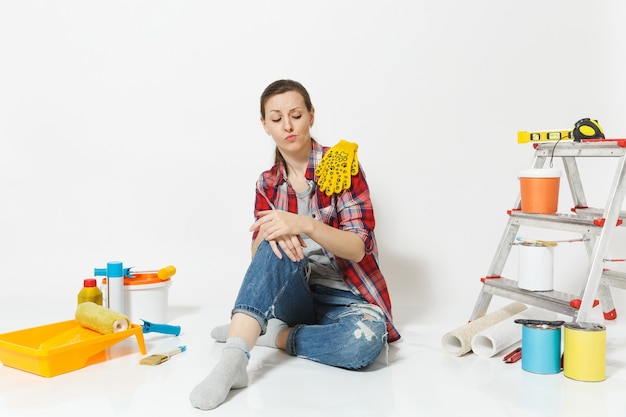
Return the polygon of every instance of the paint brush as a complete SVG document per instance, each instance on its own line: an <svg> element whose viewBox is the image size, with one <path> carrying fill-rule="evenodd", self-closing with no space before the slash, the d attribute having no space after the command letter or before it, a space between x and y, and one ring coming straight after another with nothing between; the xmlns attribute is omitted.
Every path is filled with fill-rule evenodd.
<svg viewBox="0 0 626 417"><path fill-rule="evenodd" d="M515 241L512 245L517 245L524 244L541 246L550 247L556 247L559 243L563 243L582 242L588 240L588 238L581 238L561 240L554 240L550 241L540 240L536 240L528 239L520 237L516 237Z"/></svg>
<svg viewBox="0 0 626 417"><path fill-rule="evenodd" d="M158 365L169 360L170 357L183 352L186 350L186 346L178 346L178 347L169 351L159 354L154 354L150 356L144 358L140 360L140 365L146 365L153 366Z"/></svg>

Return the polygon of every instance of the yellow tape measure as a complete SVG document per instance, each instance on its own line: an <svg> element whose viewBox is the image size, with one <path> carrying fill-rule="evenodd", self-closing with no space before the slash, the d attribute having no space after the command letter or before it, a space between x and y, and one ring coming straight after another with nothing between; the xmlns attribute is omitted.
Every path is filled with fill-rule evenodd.
<svg viewBox="0 0 626 417"><path fill-rule="evenodd" d="M518 131L518 143L542 142L546 142L562 140L569 140L573 139L572 129L567 130L558 130L536 131Z"/></svg>

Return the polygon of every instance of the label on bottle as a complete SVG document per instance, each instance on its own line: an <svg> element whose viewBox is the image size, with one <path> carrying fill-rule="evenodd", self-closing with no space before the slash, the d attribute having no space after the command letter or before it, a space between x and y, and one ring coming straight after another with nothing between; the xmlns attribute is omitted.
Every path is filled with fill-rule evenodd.
<svg viewBox="0 0 626 417"><path fill-rule="evenodd" d="M101 290L97 287L83 287L78 294L78 304L85 302L92 302L99 305L103 305L103 299Z"/></svg>

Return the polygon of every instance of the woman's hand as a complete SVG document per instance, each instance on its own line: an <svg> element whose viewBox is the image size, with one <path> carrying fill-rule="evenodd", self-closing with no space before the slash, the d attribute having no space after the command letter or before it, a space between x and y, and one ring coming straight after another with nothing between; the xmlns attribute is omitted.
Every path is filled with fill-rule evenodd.
<svg viewBox="0 0 626 417"><path fill-rule="evenodd" d="M279 210L270 210L258 212L259 219L250 227L250 231L259 230L259 235L262 239L267 240L278 258L282 260L282 255L278 247L282 248L285 253L292 261L296 262L300 261L304 258L304 254L302 250L306 245L300 236L302 232L302 217L295 214Z"/></svg>
<svg viewBox="0 0 626 417"><path fill-rule="evenodd" d="M310 217L295 214L280 210L258 211L259 219L250 227L250 231L259 230L257 241L263 239L273 243L272 247L277 256L281 258L278 246L283 249L290 259L296 263L304 257L302 250L304 243L300 237L301 234L305 234L335 256L359 263L365 255L365 242L358 234L351 231L345 231L325 224Z"/></svg>
<svg viewBox="0 0 626 417"><path fill-rule="evenodd" d="M282 237L278 239L269 241L271 247L273 251L279 259L282 259L282 254L278 248L280 246L288 257L288 258L294 262L298 262L304 259L304 254L302 248L307 246L299 235L293 235L289 237Z"/></svg>

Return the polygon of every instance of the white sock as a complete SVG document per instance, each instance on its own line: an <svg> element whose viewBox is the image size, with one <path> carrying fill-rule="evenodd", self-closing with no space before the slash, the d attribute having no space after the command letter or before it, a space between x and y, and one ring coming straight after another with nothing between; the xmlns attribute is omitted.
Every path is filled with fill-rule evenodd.
<svg viewBox="0 0 626 417"><path fill-rule="evenodd" d="M276 339L279 333L284 329L288 327L286 323L276 318L268 319L267 329L265 334L259 337L256 343L256 346L262 346L276 348ZM230 324L217 326L211 330L211 337L219 342L223 342L227 341Z"/></svg>
<svg viewBox="0 0 626 417"><path fill-rule="evenodd" d="M219 361L208 376L193 389L190 395L190 402L196 408L204 410L209 410L215 408L224 402L230 390L243 388L248 385L248 377L247 370L249 346L244 339L232 337L227 339Z"/></svg>

